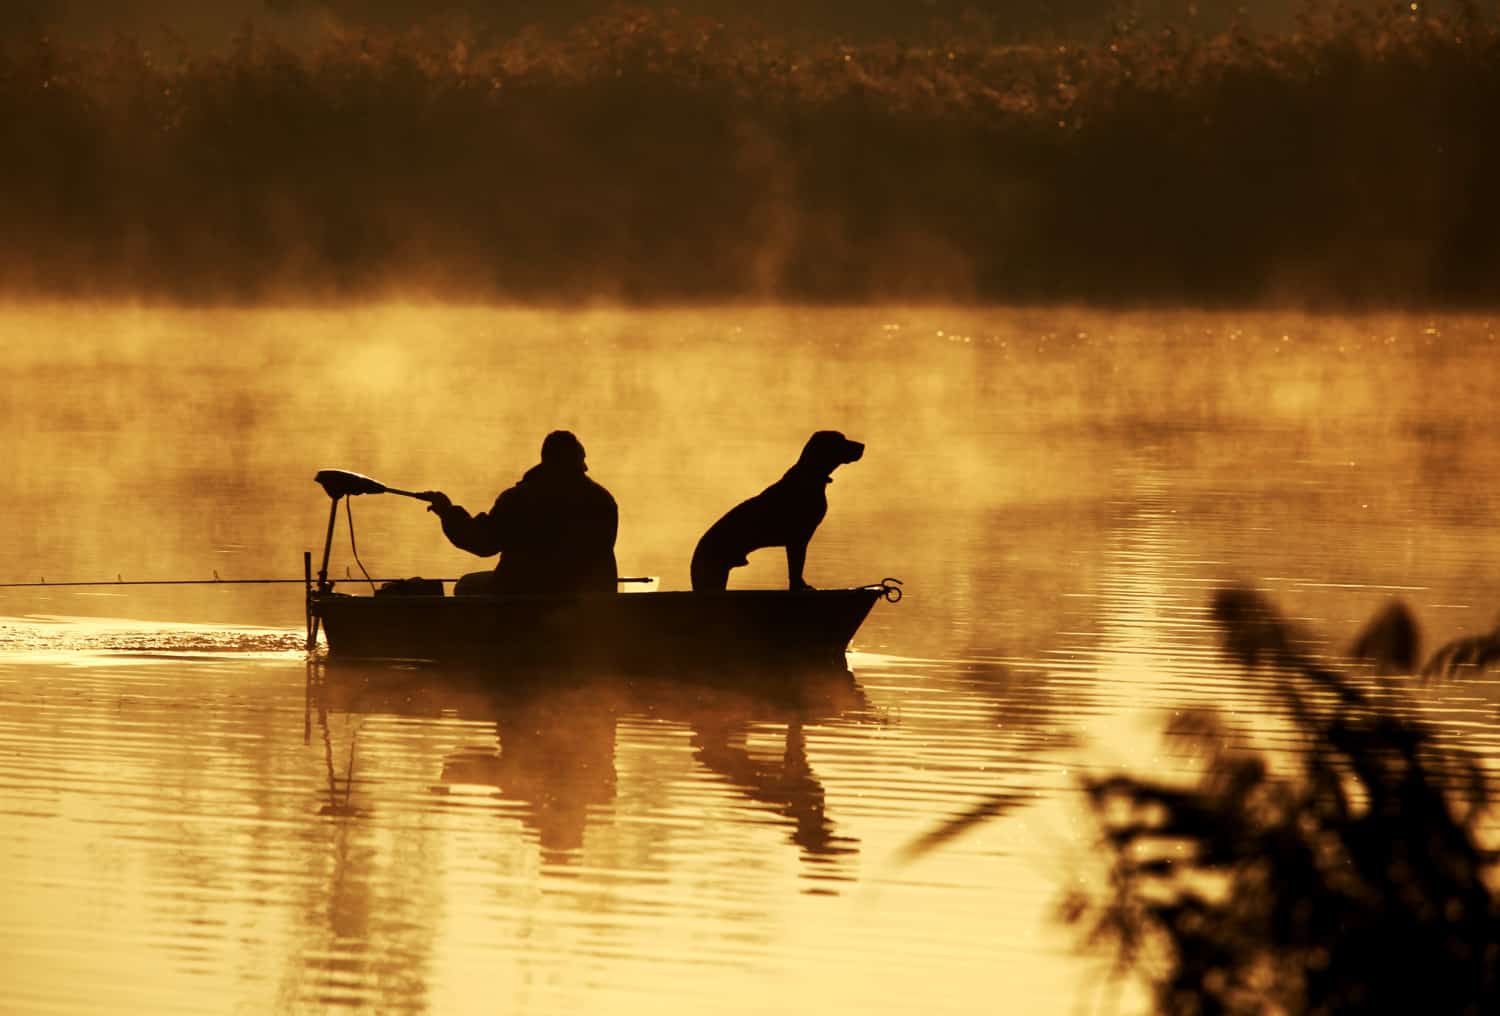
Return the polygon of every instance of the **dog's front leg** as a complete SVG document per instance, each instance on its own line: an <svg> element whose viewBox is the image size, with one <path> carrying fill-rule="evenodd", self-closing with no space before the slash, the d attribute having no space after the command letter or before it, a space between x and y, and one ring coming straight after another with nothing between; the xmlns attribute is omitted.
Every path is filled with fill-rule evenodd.
<svg viewBox="0 0 1500 1016"><path fill-rule="evenodd" d="M804 581L803 576L807 546L807 541L787 543L786 552L788 568L789 588L793 590L812 589L810 585Z"/></svg>

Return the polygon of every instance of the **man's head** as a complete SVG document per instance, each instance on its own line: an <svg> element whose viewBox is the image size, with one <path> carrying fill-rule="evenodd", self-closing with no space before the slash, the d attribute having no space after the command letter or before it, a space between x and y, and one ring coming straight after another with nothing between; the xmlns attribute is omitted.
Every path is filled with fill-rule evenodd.
<svg viewBox="0 0 1500 1016"><path fill-rule="evenodd" d="M549 433L543 441L541 451L541 460L544 465L554 468L583 472L587 471L584 446L571 431L560 430Z"/></svg>

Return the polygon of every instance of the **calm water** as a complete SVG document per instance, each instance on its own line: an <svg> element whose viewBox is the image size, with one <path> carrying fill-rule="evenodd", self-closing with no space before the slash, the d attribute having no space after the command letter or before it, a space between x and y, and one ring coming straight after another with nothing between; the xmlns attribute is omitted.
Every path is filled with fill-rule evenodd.
<svg viewBox="0 0 1500 1016"><path fill-rule="evenodd" d="M196 312L27 308L0 313L0 451L13 479L0 541L0 581L298 576L327 519L317 468L352 468L405 488L440 487L477 510L532 463L547 429L571 427L621 506L621 569L683 588L695 537L725 508L781 475L811 430L836 427L869 445L864 460L838 471L806 574L818 586L904 579L906 600L877 606L850 655L850 674L793 687L589 676L573 687L482 686L464 674L309 665L302 651L300 589L284 586L0 590L0 1011L261 1012L343 1008L385 1012L1077 1012L1116 1004L1099 957L1053 919L1064 891L1098 877L1091 830L1074 790L1081 770L1191 771L1155 734L1174 709L1217 705L1252 736L1275 742L1279 717L1255 687L1219 665L1202 607L1218 583L1252 581L1335 649L1392 595L1413 606L1429 644L1490 628L1500 607L1494 328L1487 320L923 310L548 313L389 306L360 311ZM453 575L473 567L414 501L363 497L353 507L360 559L373 575ZM1479 679L1422 689L1409 701L1460 741L1500 760L1500 684ZM989 800L998 817L913 860L905 853L925 832ZM736 582L774 587L785 566L763 551ZM341 522L333 570L357 569Z"/></svg>

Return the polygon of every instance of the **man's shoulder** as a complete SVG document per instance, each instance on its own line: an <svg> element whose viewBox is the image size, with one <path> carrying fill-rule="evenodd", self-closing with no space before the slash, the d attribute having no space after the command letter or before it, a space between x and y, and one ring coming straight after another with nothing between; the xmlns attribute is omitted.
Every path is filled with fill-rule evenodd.
<svg viewBox="0 0 1500 1016"><path fill-rule="evenodd" d="M586 489L597 499L602 503L607 501L609 504L614 505L615 501L611 493L601 484L592 478L586 476L583 477Z"/></svg>
<svg viewBox="0 0 1500 1016"><path fill-rule="evenodd" d="M563 477L540 474L534 466L518 484L501 493L500 500L515 497L532 497L550 501L558 499L569 500L582 496L600 504L614 504L614 498L604 486L585 474Z"/></svg>

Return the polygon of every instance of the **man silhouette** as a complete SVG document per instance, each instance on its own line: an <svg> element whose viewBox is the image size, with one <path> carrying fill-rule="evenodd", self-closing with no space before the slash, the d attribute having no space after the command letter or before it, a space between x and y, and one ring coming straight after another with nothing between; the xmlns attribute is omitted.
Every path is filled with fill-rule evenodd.
<svg viewBox="0 0 1500 1016"><path fill-rule="evenodd" d="M454 546L482 557L498 553L502 556L494 571L463 575L455 590L455 594L616 592L617 571L614 549L618 526L618 507L608 491L586 475L585 449L570 431L553 431L543 440L540 463L527 471L518 483L501 493L489 512L473 516L438 490L422 493L441 521L443 533Z"/></svg>

